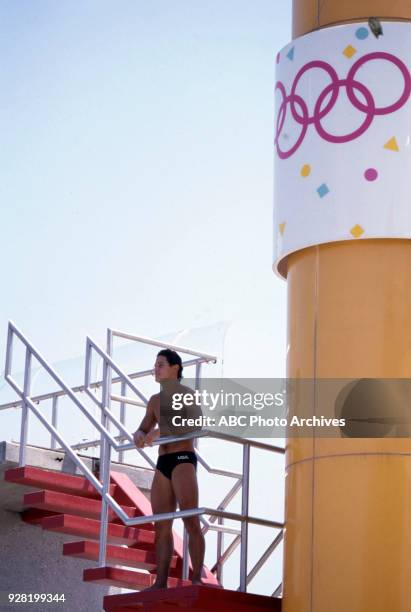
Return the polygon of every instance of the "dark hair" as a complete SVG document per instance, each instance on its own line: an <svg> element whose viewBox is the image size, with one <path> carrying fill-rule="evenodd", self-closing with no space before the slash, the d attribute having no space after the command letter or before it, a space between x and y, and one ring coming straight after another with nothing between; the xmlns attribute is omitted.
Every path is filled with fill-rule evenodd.
<svg viewBox="0 0 411 612"><path fill-rule="evenodd" d="M178 354L178 353L170 349L162 349L156 356L164 356L167 360L167 361L170 366L178 364L179 368L177 376L178 380L181 380L182 376L183 369L181 357Z"/></svg>

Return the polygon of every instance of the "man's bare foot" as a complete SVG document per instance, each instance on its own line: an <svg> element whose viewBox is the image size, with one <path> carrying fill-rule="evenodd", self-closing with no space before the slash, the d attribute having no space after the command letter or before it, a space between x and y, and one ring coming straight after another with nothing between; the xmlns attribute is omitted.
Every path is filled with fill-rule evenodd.
<svg viewBox="0 0 411 612"><path fill-rule="evenodd" d="M192 585L205 585L205 584L201 579L201 578L199 579L192 579Z"/></svg>
<svg viewBox="0 0 411 612"><path fill-rule="evenodd" d="M167 588L167 584L159 583L155 583L149 587L146 588L141 590L140 592L152 591L155 590Z"/></svg>

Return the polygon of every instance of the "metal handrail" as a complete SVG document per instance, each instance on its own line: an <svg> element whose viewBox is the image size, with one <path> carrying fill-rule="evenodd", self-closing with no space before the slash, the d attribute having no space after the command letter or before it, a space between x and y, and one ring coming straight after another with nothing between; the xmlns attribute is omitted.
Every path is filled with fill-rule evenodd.
<svg viewBox="0 0 411 612"><path fill-rule="evenodd" d="M37 403L47 400L66 396L66 392L63 390L59 390L35 396L31 399ZM145 377L153 374L153 369L150 369L142 371L127 374L128 378L132 380ZM1 404L0 405L0 410L4 410L14 408L20 408L22 405L22 400L17 400ZM78 393L85 392L85 384L69 387L73 393ZM202 360L197 359L194 359L181 362L183 367L189 367L195 365ZM104 382L103 380L98 380L100 381L91 382L89 386L92 389L96 389L102 387ZM113 377L112 382L113 385L121 382L121 377ZM113 401L125 401L129 398L117 398L112 396Z"/></svg>
<svg viewBox="0 0 411 612"><path fill-rule="evenodd" d="M115 363L110 356L88 338L87 343L90 353L93 347L104 360L103 392L102 403L103 421L101 425L53 369L35 349L13 323L9 322L6 359L5 378L20 397L23 407L19 459L19 466L24 465L27 439L28 408L30 408L46 428L65 450L84 475L93 485L102 497L102 506L99 563L104 565L107 536L108 508L112 509L125 525L129 526L180 518L209 515L212 521L218 518L238 521L241 525L240 578L240 590L245 591L248 583L258 570L254 569L247 575L247 557L248 523L271 527L277 529L284 529L282 523L250 516L248 512L248 501L250 449L254 447L278 453L285 453L284 448L207 430L198 431L180 436L168 436L155 441L152 446L207 436L243 444L242 501L241 514L205 507L182 510L174 512L134 518L128 517L121 507L109 494L110 448L120 451L135 447L133 443L118 444L107 428L108 424L107 417L111 418L118 428L123 430L123 436L130 440L131 436L114 417L107 408L110 398L110 381L111 368L117 373L123 385L125 382L134 391L140 394L129 378ZM102 461L100 466L103 477L103 484L98 480L63 437L58 432L53 418L53 424L49 423L39 410L30 396L31 364L33 355L66 394L101 433ZM25 369L23 390L14 380L11 375L12 345L14 333L26 347ZM205 521L206 528L238 534L238 530L228 529L223 525L213 525ZM86 370L85 391L89 389L90 381L86 379L90 366L90 354L86 360ZM237 482L226 497L231 499L239 489ZM183 566L188 571L187 556L184 557ZM272 553L274 541L270 546ZM237 479L239 474L233 474ZM262 557L268 554L266 550ZM281 541L277 536L276 540Z"/></svg>
<svg viewBox="0 0 411 612"><path fill-rule="evenodd" d="M155 346L163 348L166 347L170 349L180 353L180 352L198 357L200 357L203 362L209 362L216 363L216 356L192 350L185 347L180 346L160 341L145 337L138 336L117 330L109 330L111 335L114 336L129 340L136 341Z"/></svg>

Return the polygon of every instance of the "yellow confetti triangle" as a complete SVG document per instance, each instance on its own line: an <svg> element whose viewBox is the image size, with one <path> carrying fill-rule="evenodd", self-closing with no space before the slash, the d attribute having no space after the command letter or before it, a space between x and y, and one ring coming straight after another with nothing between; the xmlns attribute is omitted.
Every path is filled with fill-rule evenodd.
<svg viewBox="0 0 411 612"><path fill-rule="evenodd" d="M353 236L355 238L359 238L364 232L365 231L360 225L356 224L351 228L350 232Z"/></svg>
<svg viewBox="0 0 411 612"><path fill-rule="evenodd" d="M279 230L282 236L284 233L284 232L286 224L285 222L279 224Z"/></svg>
<svg viewBox="0 0 411 612"><path fill-rule="evenodd" d="M396 138L394 137L393 137L387 141L384 145L384 149L385 147L386 149L398 152L399 150L399 149Z"/></svg>
<svg viewBox="0 0 411 612"><path fill-rule="evenodd" d="M350 45L348 45L343 51L342 53L349 59L355 54L357 50L352 46Z"/></svg>

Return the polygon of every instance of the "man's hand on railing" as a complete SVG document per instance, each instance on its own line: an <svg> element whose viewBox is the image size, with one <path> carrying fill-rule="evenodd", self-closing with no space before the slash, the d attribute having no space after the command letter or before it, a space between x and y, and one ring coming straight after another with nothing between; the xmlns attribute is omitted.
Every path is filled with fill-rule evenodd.
<svg viewBox="0 0 411 612"><path fill-rule="evenodd" d="M143 430L138 429L133 435L133 439L135 444L137 448L143 448L146 444L146 442L147 434L142 431Z"/></svg>
<svg viewBox="0 0 411 612"><path fill-rule="evenodd" d="M160 434L160 428L152 428L147 434L139 428L133 435L133 439L135 444L138 448L143 448L146 446L152 446L153 442L159 438Z"/></svg>
<svg viewBox="0 0 411 612"><path fill-rule="evenodd" d="M160 429L158 428L154 428L146 434L145 443L145 444L150 446L152 445L154 441L158 439L160 435Z"/></svg>

